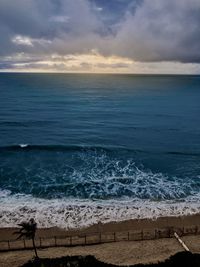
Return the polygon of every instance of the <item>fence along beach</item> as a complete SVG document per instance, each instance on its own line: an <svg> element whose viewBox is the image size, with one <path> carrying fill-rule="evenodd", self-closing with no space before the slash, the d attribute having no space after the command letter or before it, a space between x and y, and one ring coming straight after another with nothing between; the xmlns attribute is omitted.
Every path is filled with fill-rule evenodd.
<svg viewBox="0 0 200 267"><path fill-rule="evenodd" d="M173 235L175 231L181 238L189 248L191 252L200 253L200 227L199 223L200 215L191 215L193 216L159 218L156 220L147 219L139 220L131 220L117 223L99 224L83 229L67 231L59 228L50 228L38 229L36 237L36 245L38 249L38 255L41 257L60 257L68 255L93 255L103 262L118 264L123 260L123 265L129 264L144 263L163 261L176 253L185 250ZM33 254L32 249L32 242L29 240L20 240L16 241L13 235L14 228L4 229L0 229L0 263L4 267L6 257L6 267L15 266L20 266L29 260ZM9 259L5 256L9 254Z"/></svg>
<svg viewBox="0 0 200 267"><path fill-rule="evenodd" d="M116 222L105 224L99 224L83 229L67 231L62 229L56 228L38 229L36 239L36 245L40 248L70 246L85 245L100 244L109 242L132 241L150 240L164 238L174 238L174 232L177 232L180 236L199 235L200 231L200 215L194 215L192 216L159 218L156 220L145 219L141 220L130 220L116 223ZM32 247L30 241L24 240L16 240L12 233L17 229L11 228L0 229L0 251L4 251L25 249L29 249Z"/></svg>

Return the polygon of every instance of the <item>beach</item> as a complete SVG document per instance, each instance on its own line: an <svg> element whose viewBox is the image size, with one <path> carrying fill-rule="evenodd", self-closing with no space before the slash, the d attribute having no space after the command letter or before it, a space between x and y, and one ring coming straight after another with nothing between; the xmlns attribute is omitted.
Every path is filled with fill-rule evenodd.
<svg viewBox="0 0 200 267"><path fill-rule="evenodd" d="M95 245L68 247L56 247L52 248L38 249L38 253L40 257L48 257L52 258L70 255L93 255L98 259L102 261L118 265L123 265L143 263L148 263L162 261L180 251L184 251L183 247L178 243L176 239L172 237L173 238L162 238L150 240L134 241L124 241L99 244ZM38 229L36 239L40 237L43 238L50 238L56 236L60 237L65 236L80 236L84 234L88 235L99 232L103 234L114 232L118 234L128 231L149 231L157 229L163 229L168 227L172 227L175 229L189 229L196 226L200 227L200 215L191 215L193 216L173 217L167 217L159 218L156 220L147 219L139 220L131 220L120 222L114 222L106 224L94 225L83 229L66 231L58 228ZM33 252L29 250L22 251L2 252L0 254L0 263L2 267L19 266L29 260L33 257ZM189 235L181 237L183 241L187 244L191 252L200 253L200 234L189 234ZM9 228L0 229L0 241L5 240L14 239L13 232L17 229Z"/></svg>

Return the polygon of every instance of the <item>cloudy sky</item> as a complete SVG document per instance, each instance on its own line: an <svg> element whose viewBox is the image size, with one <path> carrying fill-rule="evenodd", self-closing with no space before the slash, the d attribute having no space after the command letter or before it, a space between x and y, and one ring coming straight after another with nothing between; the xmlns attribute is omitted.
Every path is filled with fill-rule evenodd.
<svg viewBox="0 0 200 267"><path fill-rule="evenodd" d="M138 73L161 73L200 74L200 0L0 0L0 71L74 72Z"/></svg>

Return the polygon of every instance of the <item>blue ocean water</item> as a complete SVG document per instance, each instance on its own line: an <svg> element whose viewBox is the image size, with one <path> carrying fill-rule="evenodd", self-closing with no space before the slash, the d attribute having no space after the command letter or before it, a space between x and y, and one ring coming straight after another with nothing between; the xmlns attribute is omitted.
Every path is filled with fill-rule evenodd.
<svg viewBox="0 0 200 267"><path fill-rule="evenodd" d="M73 214L80 213L84 220L81 225L96 222L99 218L104 221L148 216L152 217L159 210L159 215L175 215L200 211L200 206L200 89L200 76L140 75L66 74L5 74L1 73L0 79L0 226L13 225L23 216L36 216L42 227L44 223L40 213L45 214L49 219L48 225L55 225L62 226L66 220L72 220L71 226L77 226L69 210L73 210ZM47 214L51 207L51 216ZM52 219L54 211L56 219Z"/></svg>

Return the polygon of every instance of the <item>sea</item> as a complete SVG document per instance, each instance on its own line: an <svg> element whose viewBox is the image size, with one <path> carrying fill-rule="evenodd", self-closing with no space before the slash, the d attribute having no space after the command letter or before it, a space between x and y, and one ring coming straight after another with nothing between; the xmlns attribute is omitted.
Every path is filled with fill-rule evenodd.
<svg viewBox="0 0 200 267"><path fill-rule="evenodd" d="M49 227L56 226L67 229L85 227L97 223L102 223L132 219L148 218L155 219L161 216L176 216L200 213L200 75L136 75L92 74L60 74L0 73L0 227L13 227L22 222L34 217L40 227Z"/></svg>

